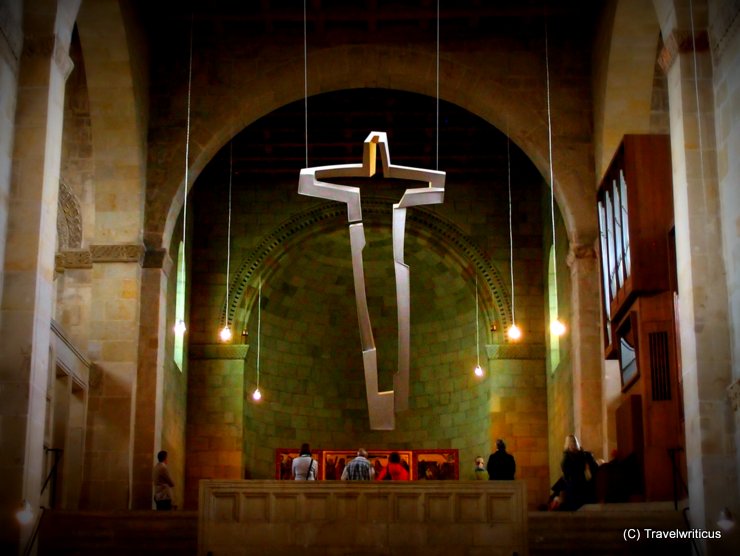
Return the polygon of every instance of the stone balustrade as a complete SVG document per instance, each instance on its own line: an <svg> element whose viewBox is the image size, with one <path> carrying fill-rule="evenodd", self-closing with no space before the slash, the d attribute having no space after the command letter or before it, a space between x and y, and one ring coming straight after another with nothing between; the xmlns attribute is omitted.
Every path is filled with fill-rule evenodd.
<svg viewBox="0 0 740 556"><path fill-rule="evenodd" d="M200 500L198 554L217 556L255 554L290 554L299 551L302 555L325 554L413 554L524 555L528 553L527 534L526 485L521 481L453 481L400 483L396 482L352 482L330 481L312 482L203 480L200 484Z"/></svg>

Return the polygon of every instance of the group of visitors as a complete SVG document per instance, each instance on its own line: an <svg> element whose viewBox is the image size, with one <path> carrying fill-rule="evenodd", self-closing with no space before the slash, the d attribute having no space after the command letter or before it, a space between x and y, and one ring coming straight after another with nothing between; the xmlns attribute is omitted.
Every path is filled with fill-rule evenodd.
<svg viewBox="0 0 740 556"><path fill-rule="evenodd" d="M376 474L375 468L368 458L368 452L363 448L359 448L355 457L344 466L341 475L341 480L348 480L355 481L362 480L369 481L374 479ZM318 462L312 458L309 443L303 443L299 452L299 456L293 459L291 476L295 480L316 480L318 475ZM409 481L409 471L403 464L398 452L392 452L389 456L387 465L380 470L377 480L392 480Z"/></svg>
<svg viewBox="0 0 740 556"><path fill-rule="evenodd" d="M566 437L561 465L562 475L552 487L552 494L546 509L553 510L576 510L584 504L596 501L595 479L598 469L598 464L591 453L582 449L575 435L570 434ZM475 460L474 477L481 480L514 480L516 472L516 464L514 456L506 451L506 443L499 438L496 442L496 451L489 455L486 465L482 456L477 456ZM174 485L166 464L168 455L166 451L160 451L157 455L158 462L153 470L154 500L158 510L172 510L172 489ZM356 481L369 481L375 479L376 469L368 458L368 451L364 448L359 448L355 457L344 466L341 473L341 480ZM317 480L319 473L319 463L312 457L309 443L302 443L298 457L292 459L291 478L295 480ZM409 468L403 463L398 452L392 452L388 458L388 463L377 475L377 480L409 481Z"/></svg>

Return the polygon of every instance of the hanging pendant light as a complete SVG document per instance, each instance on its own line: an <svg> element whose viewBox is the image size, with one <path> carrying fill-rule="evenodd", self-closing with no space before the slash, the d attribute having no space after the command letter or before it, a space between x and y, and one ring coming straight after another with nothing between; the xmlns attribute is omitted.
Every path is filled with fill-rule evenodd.
<svg viewBox="0 0 740 556"><path fill-rule="evenodd" d="M476 313L476 351L477 363L474 369L474 375L479 378L484 376L485 372L481 366L480 361L479 331L479 310L478 287L478 279L476 271L475 282L475 291Z"/></svg>
<svg viewBox="0 0 740 556"><path fill-rule="evenodd" d="M511 287L512 301L511 299L512 315L512 324L507 331L507 335L510 340L516 341L520 339L522 335L521 329L516 324L514 280L513 259L513 235L512 212L511 179L510 143L507 124L507 144L508 192L509 228L510 250L510 267Z"/></svg>
<svg viewBox="0 0 740 556"><path fill-rule="evenodd" d="M227 245L226 291L226 299L225 324L219 334L220 338L222 342L229 342L232 338L232 333L229 324L229 305L230 299L229 295L230 273L231 230L232 206L232 186L233 164L233 142L230 142L229 165L228 203Z"/></svg>
<svg viewBox="0 0 740 556"><path fill-rule="evenodd" d="M187 202L189 182L189 149L190 137L191 115L191 106L193 51L193 33L194 19L191 11L191 19L189 45L188 80L187 103L186 135L185 150L185 168L183 200L183 213L182 250L180 270L185 281L186 263L187 219ZM181 318L176 321L174 328L175 335L183 336L187 329L184 319Z"/></svg>
<svg viewBox="0 0 740 556"><path fill-rule="evenodd" d="M545 51L546 73L547 112L548 126L549 173L550 181L550 199L552 234L553 267L554 275L554 286L557 292L558 285L557 274L557 259L556 242L554 190L555 184L553 168L552 143L551 105L550 100L550 83L549 60L547 17L545 19ZM555 307L555 317L550 324L550 330L552 334L558 337L563 335L566 330L566 326L559 318L558 311L560 307Z"/></svg>
<svg viewBox="0 0 740 556"><path fill-rule="evenodd" d="M260 374L260 358L261 328L261 294L262 284L260 275L258 289L258 320L257 343L256 377L256 387L252 395L254 401L258 402L262 399L262 394L259 388Z"/></svg>

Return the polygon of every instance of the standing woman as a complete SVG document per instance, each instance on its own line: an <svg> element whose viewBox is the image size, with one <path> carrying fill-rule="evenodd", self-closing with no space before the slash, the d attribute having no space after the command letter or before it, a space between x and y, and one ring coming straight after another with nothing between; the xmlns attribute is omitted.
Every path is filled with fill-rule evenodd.
<svg viewBox="0 0 740 556"><path fill-rule="evenodd" d="M318 462L314 461L311 455L310 447L308 443L303 443L300 449L299 456L292 460L292 478L295 480L316 480L318 475Z"/></svg>
<svg viewBox="0 0 740 556"><path fill-rule="evenodd" d="M595 502L594 477L599 467L591 453L582 449L575 435L566 436L561 466L565 487L563 500L559 509L564 510L576 510L584 504Z"/></svg>

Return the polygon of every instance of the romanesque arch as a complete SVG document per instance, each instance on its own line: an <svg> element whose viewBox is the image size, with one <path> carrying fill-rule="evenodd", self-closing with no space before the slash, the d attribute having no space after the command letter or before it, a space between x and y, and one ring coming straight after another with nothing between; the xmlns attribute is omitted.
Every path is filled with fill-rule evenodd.
<svg viewBox="0 0 740 556"><path fill-rule="evenodd" d="M541 55L529 53L531 79L528 91L514 90L506 85L505 79L473 57L460 52L441 58L441 97L466 109L502 130L508 130L512 139L530 158L543 176L549 176L549 164L545 84ZM277 108L303 98L303 59L295 57L284 63L272 65L269 71L252 73L242 79L237 91L218 84L207 89L199 85L199 78L194 76L191 136L200 138L191 143L191 184L219 149L243 128ZM434 96L433 72L435 61L434 53L384 45L339 45L312 52L309 61L309 95L357 87L384 87ZM558 93L557 75L552 75L554 126L553 160L555 167L556 195L565 220L570 240L579 244L589 244L596 238L596 225L590 200L593 183L590 139L581 131L590 114L586 101L585 111L564 110L558 113L558 103L572 103L571 94ZM158 249L169 245L177 217L182 208L183 152L183 135L164 128L153 130L150 138L149 181L145 236L148 249ZM522 100L524 94L529 98L542 97L542 106L535 106ZM312 78L311 71L322 73L318 79ZM208 106L208 110L199 110L198 105Z"/></svg>
<svg viewBox="0 0 740 556"><path fill-rule="evenodd" d="M255 300L249 294L249 287L253 290L257 274L265 278L265 261L280 259L280 253L303 241L321 228L346 228L345 214L346 208L338 203L324 203L295 215L266 235L257 247L237 267L229 288L229 299L224 301L221 317L222 324L233 323L236 330L242 329ZM419 206L407 217L418 235L433 239L443 253L456 259L462 267L471 267L481 277L485 284L482 290L492 292L490 299L484 299L483 303L488 316L486 321L502 323L499 335L505 341L502 333L512 324L512 312L509 289L499 270L465 234L455 224ZM364 214L371 219L377 214L383 214L391 201L366 197L363 207Z"/></svg>

